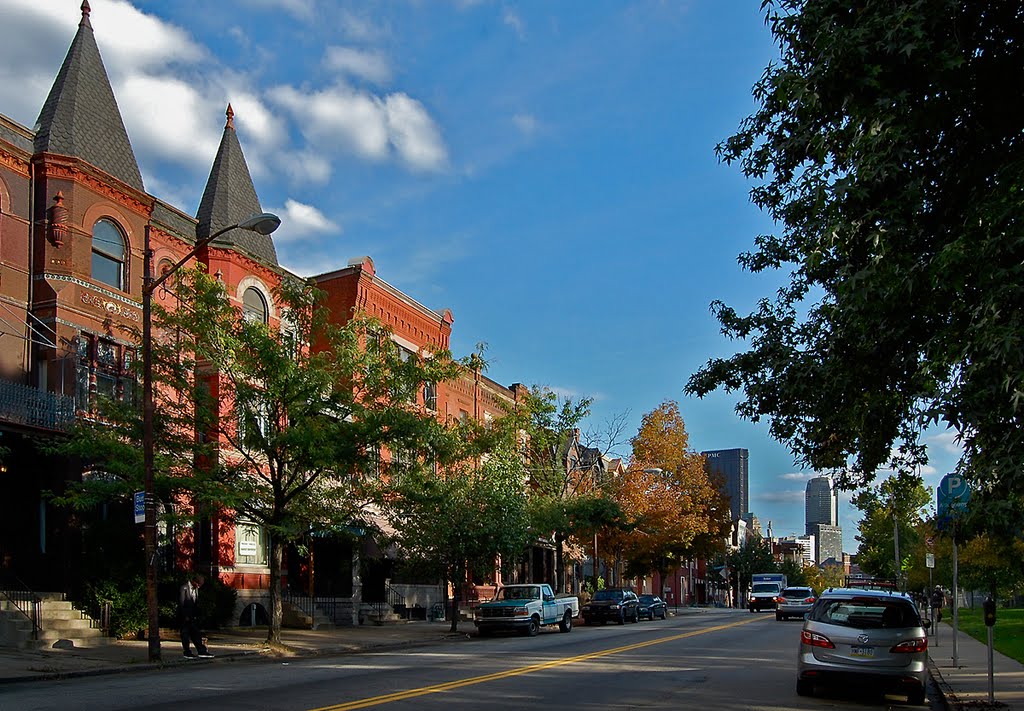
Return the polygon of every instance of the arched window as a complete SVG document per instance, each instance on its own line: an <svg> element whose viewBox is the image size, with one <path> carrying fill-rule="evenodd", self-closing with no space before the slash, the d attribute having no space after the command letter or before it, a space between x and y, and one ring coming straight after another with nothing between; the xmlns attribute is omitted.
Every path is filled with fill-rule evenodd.
<svg viewBox="0 0 1024 711"><path fill-rule="evenodd" d="M126 251L124 235L121 230L113 221L104 218L96 222L93 228L91 277L96 281L101 282L119 290L124 290L125 264Z"/></svg>
<svg viewBox="0 0 1024 711"><path fill-rule="evenodd" d="M254 287L248 287L243 294L243 317L248 321L254 321L266 324L268 321L268 306L260 290Z"/></svg>

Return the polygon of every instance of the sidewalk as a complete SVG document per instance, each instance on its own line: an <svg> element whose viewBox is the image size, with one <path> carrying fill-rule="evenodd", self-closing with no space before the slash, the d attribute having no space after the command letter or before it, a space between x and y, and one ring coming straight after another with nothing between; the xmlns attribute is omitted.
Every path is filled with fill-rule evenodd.
<svg viewBox="0 0 1024 711"><path fill-rule="evenodd" d="M156 670L162 667L244 661L262 658L279 659L359 652L364 650L395 648L464 641L476 632L472 621L460 621L458 633L450 633L450 622L416 622L345 627L328 630L307 630L283 629L281 637L285 649L269 649L265 643L266 628L239 628L207 632L208 646L215 658L211 660L183 658L181 643L174 631L162 630L161 663L149 663L148 658L148 641L120 640L103 645L65 649L20 650L0 648L0 684L24 681L36 681L143 670Z"/></svg>
<svg viewBox="0 0 1024 711"><path fill-rule="evenodd" d="M948 621L940 623L937 635L939 645L934 645L934 639L929 641L929 667L934 679L944 695L949 709L1008 709L1014 711L1024 711L1024 665L993 650L993 673L994 705L989 705L988 680L988 645L978 641L961 631L957 637L957 667L953 662L953 630Z"/></svg>

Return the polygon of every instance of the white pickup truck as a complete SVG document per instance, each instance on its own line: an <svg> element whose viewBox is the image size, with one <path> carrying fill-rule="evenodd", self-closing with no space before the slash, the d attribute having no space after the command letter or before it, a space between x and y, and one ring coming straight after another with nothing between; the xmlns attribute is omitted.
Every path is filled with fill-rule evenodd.
<svg viewBox="0 0 1024 711"><path fill-rule="evenodd" d="M539 633L541 626L557 624L561 632L566 633L572 631L573 621L579 614L579 602L576 596L556 596L549 584L522 584L499 587L492 599L479 605L476 610L474 622L481 636L486 636L497 630L517 630L532 637Z"/></svg>

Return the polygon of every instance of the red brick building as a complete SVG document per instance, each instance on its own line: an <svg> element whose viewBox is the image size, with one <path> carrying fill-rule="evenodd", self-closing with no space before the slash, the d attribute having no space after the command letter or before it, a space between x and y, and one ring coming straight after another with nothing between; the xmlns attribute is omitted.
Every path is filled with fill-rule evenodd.
<svg viewBox="0 0 1024 711"><path fill-rule="evenodd" d="M0 115L0 460L0 480L6 493L0 500L0 572L18 577L35 590L71 591L82 578L89 536L106 526L121 532L127 549L137 548L142 526L133 526L130 502L111 502L90 517L53 507L46 495L83 476L81 463L42 454L35 441L58 436L77 418L90 412L98 395L134 400L139 397L133 366L141 326L144 244L148 232L156 274L188 253L197 242L262 211L228 107L223 136L195 217L147 193L93 34L89 4L83 2L80 25L32 130ZM338 271L315 277L339 323L361 311L389 325L398 344L412 353L431 347L448 349L453 319L450 311L431 311L380 278L367 256ZM260 527L212 514L185 531L163 532L163 565L201 569L240 589L240 607L263 600L268 585L267 546ZM290 274L279 265L272 238L233 228L199 251L195 258L221 279L240 314L275 325L280 315L273 301L274 287ZM302 578L302 553L293 549L287 565L303 595L355 596L361 579L365 599L381 595L389 572L386 557L366 531L361 538L320 536L313 549L317 557L317 582ZM484 422L502 413L501 401L514 402L521 386L506 388L477 373L456 384L425 384L420 402L440 418L471 417Z"/></svg>

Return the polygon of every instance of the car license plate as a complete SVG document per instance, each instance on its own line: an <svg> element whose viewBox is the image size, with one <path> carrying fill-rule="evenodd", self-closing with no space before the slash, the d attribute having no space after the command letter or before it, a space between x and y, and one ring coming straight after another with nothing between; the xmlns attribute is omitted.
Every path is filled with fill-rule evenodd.
<svg viewBox="0 0 1024 711"><path fill-rule="evenodd" d="M874 657L875 649L873 646L851 646L851 653L853 657L870 658Z"/></svg>

